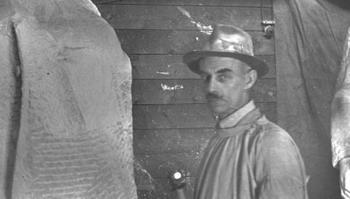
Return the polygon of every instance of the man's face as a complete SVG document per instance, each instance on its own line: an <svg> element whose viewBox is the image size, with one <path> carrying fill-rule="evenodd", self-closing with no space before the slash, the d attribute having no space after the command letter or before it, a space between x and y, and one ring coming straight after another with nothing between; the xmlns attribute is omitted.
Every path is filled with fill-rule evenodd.
<svg viewBox="0 0 350 199"><path fill-rule="evenodd" d="M247 65L240 61L232 58L222 57L206 57L200 61L200 66L201 76L204 81L204 86L209 106L212 110L212 111L220 116L225 116L235 111L248 102L249 98L249 90L254 83L256 79L256 74L254 70L255 78L251 79L251 69Z"/></svg>

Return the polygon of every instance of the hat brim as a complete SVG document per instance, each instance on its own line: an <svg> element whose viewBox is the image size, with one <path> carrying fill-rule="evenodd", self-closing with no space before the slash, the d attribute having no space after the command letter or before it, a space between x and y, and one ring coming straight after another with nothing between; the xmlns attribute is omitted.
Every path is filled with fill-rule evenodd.
<svg viewBox="0 0 350 199"><path fill-rule="evenodd" d="M248 65L252 68L257 71L258 77L262 77L263 76L268 72L268 68L267 64L263 61L253 56L248 55L244 54L228 52L214 51L192 51L186 54L185 54L183 58L183 62L188 65L188 66L192 71L196 73L200 73L199 66L199 60L205 57L229 57L240 60Z"/></svg>

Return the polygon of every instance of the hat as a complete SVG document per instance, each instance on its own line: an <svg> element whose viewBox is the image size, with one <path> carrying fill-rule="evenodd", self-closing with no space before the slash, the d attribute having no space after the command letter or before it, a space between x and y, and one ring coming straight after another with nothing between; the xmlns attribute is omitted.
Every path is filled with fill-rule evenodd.
<svg viewBox="0 0 350 199"><path fill-rule="evenodd" d="M211 56L216 57L231 57L239 60L245 63L257 71L258 77L262 77L264 75L268 72L268 68L265 62L255 57L253 51L253 44L251 36L246 32L241 29L231 25L218 24L214 28L212 33L208 41L204 46L203 50L196 50L189 52L184 55L183 60L194 73L199 73L199 60L202 58Z"/></svg>

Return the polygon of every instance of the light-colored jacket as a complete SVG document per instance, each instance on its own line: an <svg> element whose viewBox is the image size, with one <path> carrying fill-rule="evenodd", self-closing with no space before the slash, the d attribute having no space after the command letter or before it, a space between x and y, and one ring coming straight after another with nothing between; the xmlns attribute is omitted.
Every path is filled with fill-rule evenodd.
<svg viewBox="0 0 350 199"><path fill-rule="evenodd" d="M253 104L248 104L240 110L220 122L216 130L216 134L212 137L206 149L200 165L195 191L195 199L273 199L277 198L290 199L307 199L306 176L303 160L295 143L288 133L262 115L259 110Z"/></svg>

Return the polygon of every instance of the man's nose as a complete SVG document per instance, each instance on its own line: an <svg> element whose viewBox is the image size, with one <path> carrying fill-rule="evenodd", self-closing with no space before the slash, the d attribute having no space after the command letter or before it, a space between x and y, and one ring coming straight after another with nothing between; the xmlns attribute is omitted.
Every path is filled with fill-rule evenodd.
<svg viewBox="0 0 350 199"><path fill-rule="evenodd" d="M209 93L213 93L217 91L217 82L212 78L208 81L207 86L207 92Z"/></svg>

